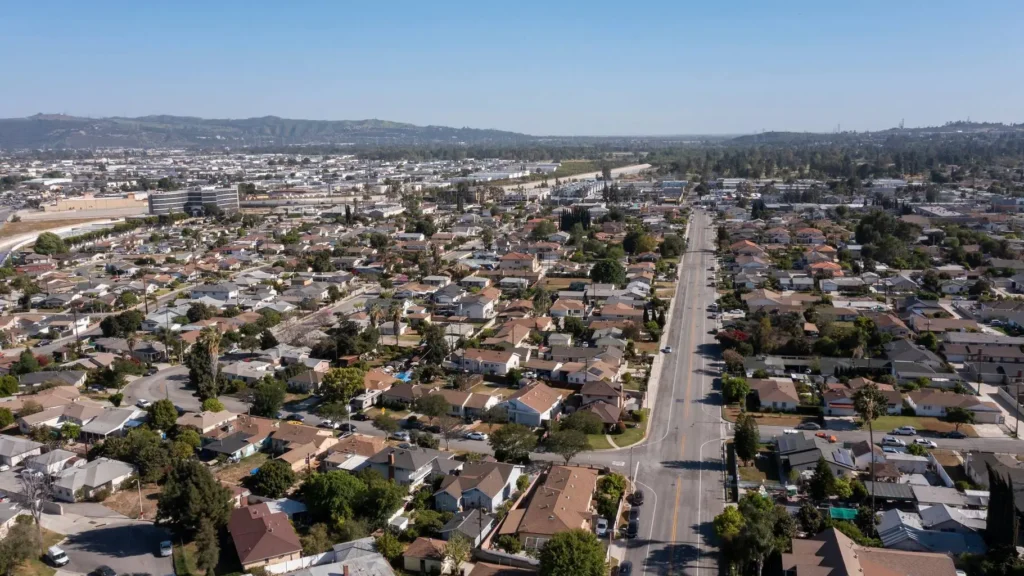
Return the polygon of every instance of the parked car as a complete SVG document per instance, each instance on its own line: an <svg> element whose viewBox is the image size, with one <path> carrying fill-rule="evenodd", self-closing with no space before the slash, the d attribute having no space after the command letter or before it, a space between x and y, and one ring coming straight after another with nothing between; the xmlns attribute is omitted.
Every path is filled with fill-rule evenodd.
<svg viewBox="0 0 1024 576"><path fill-rule="evenodd" d="M890 434L897 435L903 435L912 436L917 435L917 430L912 426L902 426L892 430Z"/></svg>
<svg viewBox="0 0 1024 576"><path fill-rule="evenodd" d="M330 428L334 428L335 424L332 420L328 419L324 419L319 422L318 426L321 427Z"/></svg>
<svg viewBox="0 0 1024 576"><path fill-rule="evenodd" d="M369 418L365 413L361 412L356 412L350 415L351 419L359 421L365 421L369 420Z"/></svg>
<svg viewBox="0 0 1024 576"><path fill-rule="evenodd" d="M965 433L958 431L951 431L943 435L947 438L954 439L964 439L968 437Z"/></svg>
<svg viewBox="0 0 1024 576"><path fill-rule="evenodd" d="M466 438L471 440L486 441L488 440L488 435L477 431L471 431L465 435Z"/></svg>
<svg viewBox="0 0 1024 576"><path fill-rule="evenodd" d="M663 354L664 353L672 353L672 348L671 346L667 346L662 349Z"/></svg>
<svg viewBox="0 0 1024 576"><path fill-rule="evenodd" d="M619 565L618 576L631 576L632 572L633 565L631 561L626 560Z"/></svg>
<svg viewBox="0 0 1024 576"><path fill-rule="evenodd" d="M819 424L812 422L804 422L795 427L798 430L819 430L822 428Z"/></svg>
<svg viewBox="0 0 1024 576"><path fill-rule="evenodd" d="M641 508L634 506L629 509L628 514L628 521L634 521L639 519Z"/></svg>
<svg viewBox="0 0 1024 576"><path fill-rule="evenodd" d="M603 538L607 536L609 524L607 518L599 517L596 524L595 532L598 538Z"/></svg>
<svg viewBox="0 0 1024 576"><path fill-rule="evenodd" d="M50 547L47 549L46 558L53 566L59 567L68 564L69 559L64 551L60 547L55 545Z"/></svg>
<svg viewBox="0 0 1024 576"><path fill-rule="evenodd" d="M288 415L287 420L293 422L304 422L305 416L301 414L297 413L293 413Z"/></svg>
<svg viewBox="0 0 1024 576"><path fill-rule="evenodd" d="M893 436L884 436L881 441L881 446L888 446L905 447L906 445L905 441L902 440Z"/></svg>
<svg viewBox="0 0 1024 576"><path fill-rule="evenodd" d="M343 423L336 427L341 431L344 432L355 432L357 428L355 424L347 423Z"/></svg>
<svg viewBox="0 0 1024 576"><path fill-rule="evenodd" d="M637 490L632 493L631 502L633 506L642 506L644 502L644 494L643 490Z"/></svg>
<svg viewBox="0 0 1024 576"><path fill-rule="evenodd" d="M882 448L883 452L888 453L902 453L900 452L902 451L897 448L887 446Z"/></svg>
<svg viewBox="0 0 1024 576"><path fill-rule="evenodd" d="M108 566L104 565L101 565L90 573L90 576L117 576L117 572Z"/></svg>
<svg viewBox="0 0 1024 576"><path fill-rule="evenodd" d="M799 432L799 431L795 429L785 429L783 433L787 435L791 435L800 433Z"/></svg>
<svg viewBox="0 0 1024 576"><path fill-rule="evenodd" d="M627 524L626 531L626 537L631 539L637 537L639 532L639 521L632 521Z"/></svg>
<svg viewBox="0 0 1024 576"><path fill-rule="evenodd" d="M146 399L140 399L136 402L136 406L143 409L146 409L152 405L152 402Z"/></svg>
<svg viewBox="0 0 1024 576"><path fill-rule="evenodd" d="M410 439L410 434L406 431L400 430L392 433L390 437L393 439L408 442Z"/></svg>
<svg viewBox="0 0 1024 576"><path fill-rule="evenodd" d="M171 556L173 551L173 546L171 541L164 541L160 543L159 550L159 556L164 557Z"/></svg>
<svg viewBox="0 0 1024 576"><path fill-rule="evenodd" d="M938 447L937 443L933 441L927 439L921 438L915 438L913 444L920 445L929 448L933 449Z"/></svg>

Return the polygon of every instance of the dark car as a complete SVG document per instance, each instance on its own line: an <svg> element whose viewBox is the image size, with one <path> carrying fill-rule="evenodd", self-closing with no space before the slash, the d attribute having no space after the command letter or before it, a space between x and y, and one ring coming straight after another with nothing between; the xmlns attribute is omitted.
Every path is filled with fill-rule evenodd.
<svg viewBox="0 0 1024 576"><path fill-rule="evenodd" d="M965 439L968 437L965 433L957 431L951 431L943 435L947 438L954 439Z"/></svg>
<svg viewBox="0 0 1024 576"><path fill-rule="evenodd" d="M822 428L819 424L812 422L804 422L795 427L798 430L819 430Z"/></svg>
<svg viewBox="0 0 1024 576"><path fill-rule="evenodd" d="M365 413L361 412L356 412L350 416L352 420L363 421L367 421L369 418Z"/></svg>
<svg viewBox="0 0 1024 576"><path fill-rule="evenodd" d="M628 516L628 521L635 521L639 520L640 512L640 507L633 507L629 509Z"/></svg>
<svg viewBox="0 0 1024 576"><path fill-rule="evenodd" d="M338 429L343 432L356 432L356 425L349 423L339 425Z"/></svg>
<svg viewBox="0 0 1024 576"><path fill-rule="evenodd" d="M627 526L626 531L626 537L631 539L638 537L639 527L639 521L630 521Z"/></svg>
<svg viewBox="0 0 1024 576"><path fill-rule="evenodd" d="M287 420L292 421L300 422L304 421L305 417L304 415L297 413L293 413L288 415Z"/></svg>
<svg viewBox="0 0 1024 576"><path fill-rule="evenodd" d="M105 565L100 566L90 573L90 576L117 576L117 573L113 569Z"/></svg>
<svg viewBox="0 0 1024 576"><path fill-rule="evenodd" d="M618 571L618 576L631 576L632 572L633 566L632 562L627 560L620 564Z"/></svg>
<svg viewBox="0 0 1024 576"><path fill-rule="evenodd" d="M639 506L643 505L644 501L644 492L641 490L636 490L632 495L631 502L633 506Z"/></svg>

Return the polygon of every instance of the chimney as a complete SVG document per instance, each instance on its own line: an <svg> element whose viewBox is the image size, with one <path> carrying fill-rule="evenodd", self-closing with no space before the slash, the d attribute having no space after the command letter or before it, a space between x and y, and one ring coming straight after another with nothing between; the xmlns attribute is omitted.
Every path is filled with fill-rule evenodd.
<svg viewBox="0 0 1024 576"><path fill-rule="evenodd" d="M346 565L344 565L343 568L343 576L349 576L349 567Z"/></svg>
<svg viewBox="0 0 1024 576"><path fill-rule="evenodd" d="M395 457L394 452L390 452L388 456L388 480L395 480Z"/></svg>

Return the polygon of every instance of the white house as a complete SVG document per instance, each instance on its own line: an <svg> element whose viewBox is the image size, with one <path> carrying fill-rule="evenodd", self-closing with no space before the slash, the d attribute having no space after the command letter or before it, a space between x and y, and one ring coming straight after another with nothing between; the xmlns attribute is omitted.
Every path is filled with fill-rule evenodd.
<svg viewBox="0 0 1024 576"><path fill-rule="evenodd" d="M537 382L519 391L513 395L504 403L507 410L509 421L532 427L540 427L544 421L550 421L560 410L564 399L561 393L542 383Z"/></svg>
<svg viewBox="0 0 1024 576"><path fill-rule="evenodd" d="M123 462L106 458L99 458L80 468L72 468L62 471L58 476L53 485L54 495L59 500L73 502L91 497L100 490L116 491L133 473L132 466Z"/></svg>
<svg viewBox="0 0 1024 576"><path fill-rule="evenodd" d="M456 356L461 356L461 368L474 373L498 375L506 375L510 370L520 367L520 357L518 353L503 350L498 351L468 348L456 352Z"/></svg>
<svg viewBox="0 0 1024 576"><path fill-rule="evenodd" d="M523 466L496 462L477 462L467 463L459 474L446 476L442 481L440 488L434 495L436 508L441 511L458 512L462 510L474 508L483 508L490 512L496 511L501 504L511 497L516 490L517 479L523 474Z"/></svg>

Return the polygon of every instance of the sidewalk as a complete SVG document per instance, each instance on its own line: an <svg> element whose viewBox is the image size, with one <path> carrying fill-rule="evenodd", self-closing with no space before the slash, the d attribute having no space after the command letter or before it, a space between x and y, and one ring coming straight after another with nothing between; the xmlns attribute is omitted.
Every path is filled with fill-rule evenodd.
<svg viewBox="0 0 1024 576"><path fill-rule="evenodd" d="M998 393L999 387L983 383L979 385L980 387L980 397L984 400L992 401L1001 411L1004 418L1003 426L1006 429L997 435L987 433L989 428L999 428L995 425L974 425L975 429L981 437L1004 437L1010 435L1011 432L1017 429L1016 408Z"/></svg>

